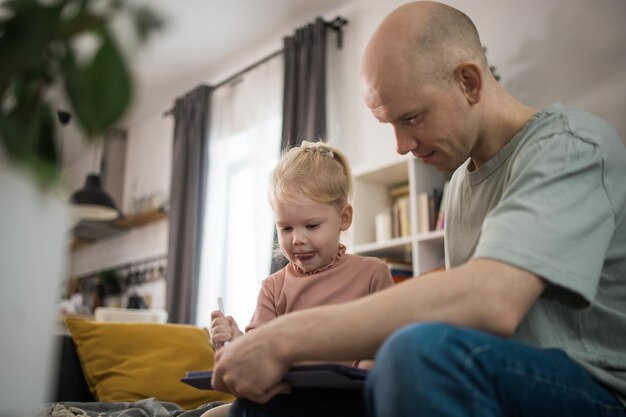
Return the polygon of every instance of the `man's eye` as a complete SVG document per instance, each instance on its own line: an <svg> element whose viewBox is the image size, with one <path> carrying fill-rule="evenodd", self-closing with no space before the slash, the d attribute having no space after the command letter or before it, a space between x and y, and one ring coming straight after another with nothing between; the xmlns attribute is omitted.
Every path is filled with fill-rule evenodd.
<svg viewBox="0 0 626 417"><path fill-rule="evenodd" d="M409 125L416 125L422 121L423 117L423 113L421 113L408 117L404 118L404 122Z"/></svg>

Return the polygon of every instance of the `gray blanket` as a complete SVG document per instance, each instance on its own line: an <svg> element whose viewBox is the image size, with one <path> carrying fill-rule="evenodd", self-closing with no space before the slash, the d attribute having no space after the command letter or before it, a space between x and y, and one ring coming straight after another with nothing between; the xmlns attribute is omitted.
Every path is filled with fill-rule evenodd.
<svg viewBox="0 0 626 417"><path fill-rule="evenodd" d="M115 403L97 402L71 402L51 403L46 405L42 411L37 417L150 417L199 417L206 411L225 402L216 401L205 404L193 410L184 410L174 403L164 402L159 401L154 398L149 398L140 401L132 402L119 402Z"/></svg>

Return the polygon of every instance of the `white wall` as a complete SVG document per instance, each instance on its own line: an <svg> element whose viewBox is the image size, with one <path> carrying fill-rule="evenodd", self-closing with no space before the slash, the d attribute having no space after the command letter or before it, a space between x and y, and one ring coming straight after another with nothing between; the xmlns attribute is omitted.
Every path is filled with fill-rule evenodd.
<svg viewBox="0 0 626 417"><path fill-rule="evenodd" d="M548 2L541 0L449 0L445 2L467 13L477 25L491 64L496 66L503 85L516 96L530 105L540 107L556 101L591 111L608 120L626 141L626 27L626 3L622 0L552 0ZM345 151L355 171L397 159L391 128L380 124L371 116L362 101L359 90L359 65L362 53L373 30L387 13L404 2L395 0L357 0L325 17L332 19L338 13L350 21L344 29L344 48L336 51L334 34L329 37L329 136L334 143ZM177 91L164 92L159 111L130 127L123 208L128 209L134 193L169 192L172 125L171 118L162 118L162 112L171 106L175 98L202 82L216 82L281 47L281 37L305 22L288 22L270 38L260 40L258 45L236 54L218 66L208 66ZM71 273L75 275L117 260L121 263L150 256L155 252L167 250L167 227L158 224L154 229L138 230L77 252L72 258Z"/></svg>
<svg viewBox="0 0 626 417"><path fill-rule="evenodd" d="M163 117L159 114L148 118L129 128L126 156L123 201L115 201L124 213L133 213L133 199L153 193L157 193L164 198L168 198L170 185L172 151L171 140L173 132L173 121L171 117ZM101 269L166 254L167 250L168 226L164 219L156 223L146 226L100 241L95 244L84 247L71 254L68 273L70 277L83 275ZM84 164L84 160L93 160L93 150L86 148L86 157L77 159L68 169L74 169L67 180L73 187L82 186L76 179L83 180L86 172L93 164Z"/></svg>

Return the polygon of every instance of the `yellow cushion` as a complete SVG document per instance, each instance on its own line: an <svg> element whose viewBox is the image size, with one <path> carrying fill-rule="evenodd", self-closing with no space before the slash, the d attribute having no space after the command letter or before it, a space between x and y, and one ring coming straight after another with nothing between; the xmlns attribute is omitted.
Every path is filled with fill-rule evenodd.
<svg viewBox="0 0 626 417"><path fill-rule="evenodd" d="M187 410L196 408L202 404L217 400L232 401L235 397L221 392L197 389L179 381L185 376L186 371L212 369L214 362L213 352L206 329L188 325L145 323L126 323L98 322L81 319L69 318L66 323L75 343L84 373L90 389L97 401L106 402L127 402L153 397L161 401L172 402Z"/></svg>

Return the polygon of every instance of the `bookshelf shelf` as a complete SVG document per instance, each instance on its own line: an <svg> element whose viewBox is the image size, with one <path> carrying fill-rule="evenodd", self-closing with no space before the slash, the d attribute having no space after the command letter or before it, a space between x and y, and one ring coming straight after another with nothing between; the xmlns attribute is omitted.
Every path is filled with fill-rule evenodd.
<svg viewBox="0 0 626 417"><path fill-rule="evenodd" d="M418 196L422 193L430 193L434 188L442 189L445 179L444 175L414 158L401 157L397 162L354 173L354 216L352 230L352 241L348 248L350 252L361 255L402 260L412 264L415 276L444 265L444 230L418 232L424 229L418 227L418 221L424 213L418 202ZM381 213L389 212L399 198L393 195L396 190L403 189L403 184L408 196L408 205L403 217L409 223L398 233L398 228L390 235L399 237L376 241L376 216Z"/></svg>
<svg viewBox="0 0 626 417"><path fill-rule="evenodd" d="M421 233L417 236L417 240L418 242L439 241L443 244L444 235L444 231L442 230L434 230L436 231L431 231L423 233Z"/></svg>
<svg viewBox="0 0 626 417"><path fill-rule="evenodd" d="M408 257L410 261L411 248L413 241L413 237L402 237L400 238L391 239L383 242L374 242L362 244L354 247L353 252L368 256L386 256L404 259Z"/></svg>

